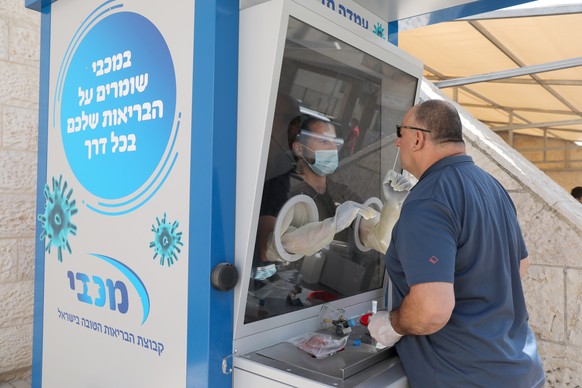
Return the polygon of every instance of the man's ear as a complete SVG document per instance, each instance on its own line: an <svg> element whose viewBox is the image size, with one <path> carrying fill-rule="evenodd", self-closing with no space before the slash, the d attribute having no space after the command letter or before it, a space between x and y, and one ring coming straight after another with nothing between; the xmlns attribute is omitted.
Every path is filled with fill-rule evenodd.
<svg viewBox="0 0 582 388"><path fill-rule="evenodd" d="M418 150L423 148L426 140L426 133L425 133L421 131L414 131L414 135L415 139L413 146L413 150Z"/></svg>
<svg viewBox="0 0 582 388"><path fill-rule="evenodd" d="M294 154L299 157L303 156L302 155L302 148L303 148L299 142L294 142L292 145L292 149Z"/></svg>

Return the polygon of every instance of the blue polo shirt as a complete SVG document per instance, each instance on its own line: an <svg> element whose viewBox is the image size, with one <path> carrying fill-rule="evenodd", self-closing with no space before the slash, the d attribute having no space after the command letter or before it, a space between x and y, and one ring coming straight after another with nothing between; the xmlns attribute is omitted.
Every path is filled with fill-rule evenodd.
<svg viewBox="0 0 582 388"><path fill-rule="evenodd" d="M544 383L544 374L535 339L528 325L528 316L519 273L520 261L529 255L518 223L514 205L504 188L490 175L476 166L470 156L460 155L445 158L436 163L425 172L404 202L399 220L393 229L391 242L386 257L386 265L393 284L393 308L398 308L412 285L429 282L446 282L454 284L455 306L449 321L441 330L429 336L405 336L395 345L412 387L537 387Z"/></svg>

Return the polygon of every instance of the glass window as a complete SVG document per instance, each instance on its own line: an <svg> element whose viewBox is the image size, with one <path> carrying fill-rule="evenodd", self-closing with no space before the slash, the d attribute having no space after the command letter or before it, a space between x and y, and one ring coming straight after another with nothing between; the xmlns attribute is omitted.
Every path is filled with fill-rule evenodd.
<svg viewBox="0 0 582 388"><path fill-rule="evenodd" d="M381 181L386 172L397 167L397 149L394 145L396 124L400 123L406 111L413 105L417 87L417 78L294 18L290 18L282 65L265 178L253 264L246 304L245 323L250 323L335 300L339 300L382 287L384 279L384 255L362 247L355 232L356 223L336 234L332 232L330 241L312 254L281 261L273 252L275 227L281 211L289 199L301 195L309 196L317 210L318 222L334 216L338 205L347 201L363 203L373 198L382 199ZM321 229L314 229L299 242L308 246L311 240L319 242ZM305 205L304 218L309 216L309 206Z"/></svg>

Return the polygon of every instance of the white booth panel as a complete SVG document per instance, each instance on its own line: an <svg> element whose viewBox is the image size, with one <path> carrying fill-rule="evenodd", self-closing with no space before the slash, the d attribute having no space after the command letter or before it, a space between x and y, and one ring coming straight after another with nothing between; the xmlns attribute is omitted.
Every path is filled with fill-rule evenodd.
<svg viewBox="0 0 582 388"><path fill-rule="evenodd" d="M334 235L329 244L311 256L281 254L283 261L265 261L259 253L257 238L260 218L268 214L277 219L276 229L294 222L297 208L277 202L282 197L300 204L313 219L309 204L300 200L296 188L306 184L297 168L299 156L292 146L305 136L315 136L306 129L315 118L330 124L334 133L318 137L323 141L332 140L339 151L339 162L336 171L326 176L327 188L323 196L329 195L336 205L346 201L376 203L382 198L382 179L388 170L399 168L395 132L407 110L416 103L422 74L421 62L374 36L349 20L314 1L273 0L241 9L240 23L235 262L242 277L235 289L234 348L235 383L249 378L240 365L259 365L258 361L244 363L245 355L252 353L259 359L268 353L282 363L293 362L278 354L286 340L300 334L320 329L325 326L322 311L341 312L342 316L356 319L371 309L373 300L384 306L387 282L383 254L365 249L358 242L354 225ZM319 222L333 215L335 208L326 209L318 195L306 192L315 204ZM355 118L360 135L353 144L349 140ZM286 192L272 191L278 182L285 182ZM382 355L389 359L396 359L391 351ZM393 381L400 381L401 373Z"/></svg>

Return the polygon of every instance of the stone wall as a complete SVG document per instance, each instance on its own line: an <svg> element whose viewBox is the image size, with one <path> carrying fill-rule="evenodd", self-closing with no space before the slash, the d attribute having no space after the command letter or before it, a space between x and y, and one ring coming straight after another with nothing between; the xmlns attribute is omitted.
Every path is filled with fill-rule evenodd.
<svg viewBox="0 0 582 388"><path fill-rule="evenodd" d="M0 5L0 382L25 375L30 373L32 349L35 223L38 110L39 82L40 13L25 9L23 0L1 0Z"/></svg>
<svg viewBox="0 0 582 388"><path fill-rule="evenodd" d="M37 151L40 13L24 9L24 0L1 0L0 5L0 382L29 374L31 365L34 273L35 211ZM464 121L468 151L479 165L491 173L507 188L515 202L530 254L532 264L524 282L530 317L530 322L538 340L550 387L582 386L582 266L582 262L576 254L582 251L582 207L563 189L479 122L469 118ZM430 83L423 83L423 98L443 98Z"/></svg>
<svg viewBox="0 0 582 388"><path fill-rule="evenodd" d="M565 190L506 143L499 137L457 105L458 110L462 114L467 151L478 165L497 178L508 191L514 201L529 252L530 268L523 281L530 318L530 324L537 339L547 378L547 387L582 387L582 261L576 253L582 252L582 206ZM431 83L425 82L422 88L422 99L445 99Z"/></svg>
<svg viewBox="0 0 582 388"><path fill-rule="evenodd" d="M582 147L576 147L571 141L556 139L549 137L545 139L543 137L520 134L514 134L513 139L513 147L519 151L523 156L543 171L551 178L569 193L573 187L582 186ZM507 132L500 132L499 134L507 143L509 138ZM540 151L544 147L548 148L547 152Z"/></svg>

